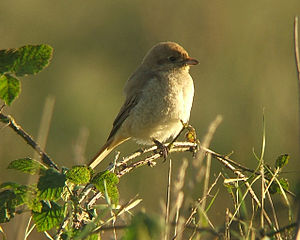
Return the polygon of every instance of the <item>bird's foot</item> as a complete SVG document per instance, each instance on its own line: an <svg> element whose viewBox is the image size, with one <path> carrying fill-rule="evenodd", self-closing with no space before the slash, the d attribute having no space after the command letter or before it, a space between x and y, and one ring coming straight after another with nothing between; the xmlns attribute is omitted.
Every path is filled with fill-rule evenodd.
<svg viewBox="0 0 300 240"><path fill-rule="evenodd" d="M157 151L158 150L160 155L164 158L164 163L167 159L167 157L169 153L169 147L164 145L164 144L155 139L153 139L153 141L157 147Z"/></svg>

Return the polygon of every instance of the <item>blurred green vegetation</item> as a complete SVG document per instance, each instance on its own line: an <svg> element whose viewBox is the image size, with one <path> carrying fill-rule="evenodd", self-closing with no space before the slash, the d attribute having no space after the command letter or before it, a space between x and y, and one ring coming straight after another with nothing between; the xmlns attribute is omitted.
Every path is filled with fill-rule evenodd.
<svg viewBox="0 0 300 240"><path fill-rule="evenodd" d="M147 50L157 42L169 40L177 42L186 48L191 56L199 60L201 64L191 70L196 90L190 123L195 127L200 138L205 134L208 126L217 114L222 114L224 119L213 140L211 149L224 154L234 151L232 158L250 167L255 167L257 163L252 153L253 147L259 154L262 135L262 114L265 107L266 131L266 161L273 165L278 155L288 153L291 157L290 162L286 169L288 179L294 180L298 178L296 171L300 166L299 160L297 82L293 48L293 20L295 15L300 15L300 0L281 1L277 0L254 1L248 2L236 0L190 1L142 1L134 0L94 1L82 1L74 0L60 1L16 0L0 2L0 32L1 38L0 49L45 43L54 47L54 57L49 67L38 75L22 79L22 91L20 96L6 112L14 116L17 122L36 138L45 99L49 95L55 96L56 102L46 150L58 164L69 167L74 164L74 145L82 127L86 127L90 132L85 155L89 160L105 141L111 127L112 122L123 101L122 90L126 80L139 64ZM157 168L141 168L120 181L120 198L125 201L139 193L144 200L142 205L149 211L160 212L159 201L152 200L165 198L165 187L167 179L167 164L158 164ZM33 151L9 128L0 128L0 155L2 172L0 181L25 181L24 176L5 169L11 160L32 155ZM122 145L119 149L122 157L139 147L135 144L130 142ZM223 219L224 212L215 206L216 215L214 220ZM170 157L178 160L174 171L176 171L182 157L187 155L179 154ZM220 164L213 160L212 165L214 173L220 169ZM102 167L114 158L112 153ZM194 197L200 193L200 188L198 192L191 192ZM216 198L216 202L225 200ZM295 187L292 180L291 188Z"/></svg>

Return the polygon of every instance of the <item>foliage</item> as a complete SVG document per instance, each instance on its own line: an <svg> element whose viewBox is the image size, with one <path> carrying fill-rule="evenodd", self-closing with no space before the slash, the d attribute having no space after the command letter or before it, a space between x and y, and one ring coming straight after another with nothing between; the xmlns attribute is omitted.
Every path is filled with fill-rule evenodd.
<svg viewBox="0 0 300 240"><path fill-rule="evenodd" d="M197 138L195 129L189 125L184 126L188 131L186 135L186 142L180 143L175 142L171 144L169 152L182 151L193 152L192 165L206 167L205 174L201 171L195 174L194 179L189 180L191 186L198 187L203 177L203 194L190 204L183 204L184 198L184 178L188 161L184 161L172 190L174 202L168 202L170 212L154 217L143 212L137 213L128 221L128 217L132 215L131 211L143 200L134 198L120 206L118 184L121 177L139 167L147 165L155 166L156 161L160 156L154 152L151 156L145 157L149 150L142 150L105 169L95 174L89 167L80 165L74 166L69 169L63 168L59 170L46 153L41 150L30 136L15 122L11 116L4 115L2 111L5 105L10 105L19 95L21 90L19 77L37 73L47 67L52 57L53 49L46 44L24 46L19 48L0 50L0 98L5 104L0 110L0 121L11 128L16 132L40 154L42 160L46 157L47 161L40 161L27 157L11 161L7 168L26 174L37 175L39 180L34 184L23 185L13 182L5 182L0 185L0 223L7 223L18 214L30 211L34 223L31 227L50 236L47 231L51 230L54 239L83 239L96 240L104 236L106 231L112 231L116 238L116 228L124 229L122 240L141 239L162 239L163 234L166 239L182 239L184 234L190 239L199 239L203 235L212 235L217 239L242 239L270 237L275 239L290 238L294 234L290 232L294 225L289 197L294 195L290 190L288 180L282 176L282 169L288 164L290 156L286 154L281 155L274 161L273 168L266 164L264 153L265 143L265 130L264 130L261 156L254 155L258 162L257 169L250 169L232 160L227 156L218 154L202 146ZM215 227L210 218L209 214L220 194L220 189L215 190L217 183L223 177L224 181L221 187L225 187L233 202L232 206L225 206L226 210L224 222L225 229ZM271 194L276 194L284 200L288 214L288 220L290 224L280 229ZM210 155L232 172L223 169L209 188L210 178ZM211 139L212 127L204 139L203 146L209 145L206 139ZM273 217L269 217L269 213L265 207L266 203L271 206ZM136 157L142 155L144 159L133 162ZM253 190L256 184L261 187L260 191ZM29 225L25 236L30 235ZM5 237L3 230L0 226L0 233ZM117 224L126 222L124 226ZM183 210L187 216L183 217ZM161 224L164 218L165 224Z"/></svg>
<svg viewBox="0 0 300 240"><path fill-rule="evenodd" d="M116 175L108 171L104 171L97 174L92 180L92 182L100 192L104 194L106 190L109 197L114 204L118 204L119 195L118 190L116 185L119 183L119 180Z"/></svg>
<svg viewBox="0 0 300 240"><path fill-rule="evenodd" d="M35 74L39 72L45 68L49 63L53 52L53 48L48 45L43 44L41 45L28 45L15 49L17 48L2 50L0 50L0 98L9 106L18 96L20 92L20 80L16 77L20 77L31 74Z"/></svg>

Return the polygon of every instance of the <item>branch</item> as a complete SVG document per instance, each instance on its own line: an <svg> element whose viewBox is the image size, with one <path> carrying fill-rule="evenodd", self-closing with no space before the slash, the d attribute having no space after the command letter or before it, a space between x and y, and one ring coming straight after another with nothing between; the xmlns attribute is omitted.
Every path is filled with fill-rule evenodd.
<svg viewBox="0 0 300 240"><path fill-rule="evenodd" d="M33 139L29 134L24 131L20 125L18 125L12 117L8 115L7 116L3 114L0 111L0 122L2 122L6 124L12 129L20 136L25 140L25 142L33 148L41 157L42 162L48 166L51 167L53 167L58 170L58 166L53 162L46 152L44 152L41 148Z"/></svg>
<svg viewBox="0 0 300 240"><path fill-rule="evenodd" d="M292 223L279 229L275 231L271 231L271 232L265 234L265 236L271 237L279 233L285 232L285 231L296 227L297 225L297 223L293 222L295 223Z"/></svg>
<svg viewBox="0 0 300 240"><path fill-rule="evenodd" d="M299 47L298 30L298 18L297 15L294 19L294 47L295 59L296 67L298 82L298 110L299 120L300 118L300 60ZM300 142L300 129L298 126L298 136Z"/></svg>

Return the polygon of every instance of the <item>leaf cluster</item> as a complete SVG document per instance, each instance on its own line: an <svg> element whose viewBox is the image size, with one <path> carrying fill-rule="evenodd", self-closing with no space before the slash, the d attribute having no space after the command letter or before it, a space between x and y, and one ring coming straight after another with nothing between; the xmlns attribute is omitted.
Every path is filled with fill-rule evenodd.
<svg viewBox="0 0 300 240"><path fill-rule="evenodd" d="M53 53L53 49L50 45L42 44L40 45L28 45L18 48L0 50L0 97L4 102L5 104L10 105L18 96L21 90L21 84L18 78L24 76L38 73L46 67L49 63Z"/></svg>
<svg viewBox="0 0 300 240"><path fill-rule="evenodd" d="M75 166L70 169L59 172L52 168L47 169L44 165L33 159L29 158L25 158L12 161L9 165L7 169L13 169L27 174L38 175L39 177L37 184L27 185L23 185L11 182L5 182L0 185L1 192L0 193L0 222L2 223L10 221L14 217L16 213L20 213L28 210L32 211L32 215L38 231L46 231L58 226L69 213L67 208L71 204L74 208L78 207L78 200L76 197L76 192L78 188L73 187L92 182L98 190L109 197L113 203L117 204L119 196L117 187L118 179L115 174L107 171L99 173L92 179L92 170L86 166Z"/></svg>

